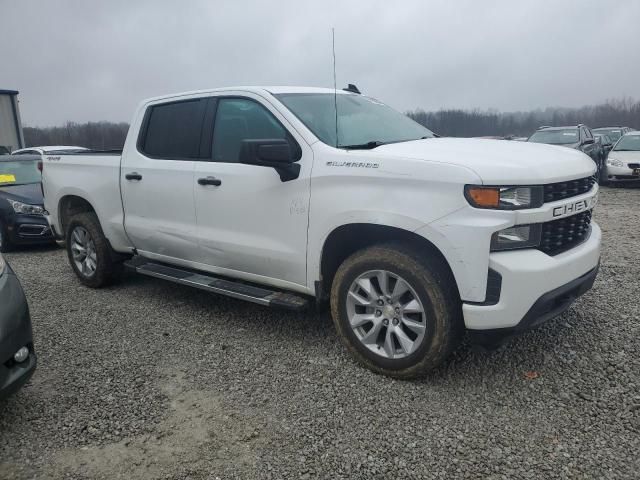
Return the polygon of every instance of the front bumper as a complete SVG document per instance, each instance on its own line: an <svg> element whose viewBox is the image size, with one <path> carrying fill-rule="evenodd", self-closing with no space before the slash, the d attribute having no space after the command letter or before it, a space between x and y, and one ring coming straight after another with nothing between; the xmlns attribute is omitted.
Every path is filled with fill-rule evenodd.
<svg viewBox="0 0 640 480"><path fill-rule="evenodd" d="M589 289L593 283L588 276L592 272L595 279L600 256L601 231L597 223L592 222L590 236L586 241L568 251L554 256L550 256L538 250L530 249L516 251L491 253L489 260L489 268L499 274L502 278L499 300L494 305L463 303L464 318L467 329L475 331L506 329L513 331L519 331L534 327L566 310L575 298Z"/></svg>
<svg viewBox="0 0 640 480"><path fill-rule="evenodd" d="M598 273L599 266L578 278L541 296L533 305L519 323L515 327L483 330L469 330L470 343L488 346L492 346L500 343L507 338L535 328L566 311L576 299L591 289Z"/></svg>
<svg viewBox="0 0 640 480"><path fill-rule="evenodd" d="M620 167L616 166L608 165L606 167L607 178L609 182L622 181L626 182L631 181L640 181L640 175L634 175L634 169L629 168L626 164Z"/></svg>
<svg viewBox="0 0 640 480"><path fill-rule="evenodd" d="M7 228L10 241L14 244L19 245L50 243L54 241L53 234L46 218L43 216L16 214L7 220Z"/></svg>
<svg viewBox="0 0 640 480"><path fill-rule="evenodd" d="M33 346L31 322L27 302L17 277L9 269L0 278L0 398L4 398L18 389L29 379L35 370L37 361ZM16 363L13 359L14 354L23 346L28 346L30 354L28 358L20 363Z"/></svg>

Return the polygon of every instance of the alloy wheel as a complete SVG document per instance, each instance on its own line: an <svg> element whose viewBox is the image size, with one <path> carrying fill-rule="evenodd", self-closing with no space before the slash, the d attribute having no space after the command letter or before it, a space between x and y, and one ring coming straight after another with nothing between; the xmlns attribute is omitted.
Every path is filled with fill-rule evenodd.
<svg viewBox="0 0 640 480"><path fill-rule="evenodd" d="M424 307L414 288L402 277L386 270L373 270L362 274L354 280L349 289L346 301L347 313L351 328L362 345L383 358L396 359L405 357L416 351L424 341L427 321Z"/></svg>
<svg viewBox="0 0 640 480"><path fill-rule="evenodd" d="M74 262L77 269L83 276L90 277L95 274L97 267L97 255L94 242L89 233L83 226L76 226L73 230L71 236L71 250Z"/></svg>

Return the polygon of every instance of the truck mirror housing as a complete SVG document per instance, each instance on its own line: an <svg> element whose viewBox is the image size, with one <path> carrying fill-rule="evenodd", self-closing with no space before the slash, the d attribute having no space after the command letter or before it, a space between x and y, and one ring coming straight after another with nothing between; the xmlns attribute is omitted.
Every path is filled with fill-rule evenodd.
<svg viewBox="0 0 640 480"><path fill-rule="evenodd" d="M282 181L288 181L299 177L300 165L295 163L298 159L294 153L290 143L286 140L282 139L247 139L242 141L239 158L240 163L269 167L274 168L278 173Z"/></svg>

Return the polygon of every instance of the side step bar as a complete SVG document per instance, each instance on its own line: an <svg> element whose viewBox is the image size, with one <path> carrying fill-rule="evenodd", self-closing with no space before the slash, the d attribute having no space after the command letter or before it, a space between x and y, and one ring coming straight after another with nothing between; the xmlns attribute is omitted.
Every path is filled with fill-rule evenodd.
<svg viewBox="0 0 640 480"><path fill-rule="evenodd" d="M238 281L230 280L208 274L166 265L148 260L138 256L124 263L126 267L140 274L162 279L243 300L267 306L284 308L298 311L307 307L309 301L306 297L297 294L271 290Z"/></svg>

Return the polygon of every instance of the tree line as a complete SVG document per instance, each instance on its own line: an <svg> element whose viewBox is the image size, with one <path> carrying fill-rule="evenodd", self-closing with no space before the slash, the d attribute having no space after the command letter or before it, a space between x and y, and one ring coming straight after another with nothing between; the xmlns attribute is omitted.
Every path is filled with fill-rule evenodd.
<svg viewBox="0 0 640 480"><path fill-rule="evenodd" d="M559 126L583 123L593 128L602 126L619 125L640 129L640 102L627 98L612 100L602 104L577 108L550 108L525 112L503 112L478 110L446 109L428 112L420 109L407 112L408 116L441 136L471 137L482 136L528 136L542 125ZM116 123L101 121L84 123L68 122L65 126L51 127L23 127L26 146L53 145L73 145L102 150L109 149L122 149L129 125L125 123Z"/></svg>
<svg viewBox="0 0 640 480"><path fill-rule="evenodd" d="M640 130L640 102L627 98L616 100L611 100L602 104L577 108L549 108L524 112L506 112L502 113L493 111L450 109L428 112L419 109L406 113L413 119L438 134L444 136L466 137L489 136L529 136L539 127L543 125L554 126L585 124L592 128L607 126L628 126Z"/></svg>
<svg viewBox="0 0 640 480"><path fill-rule="evenodd" d="M122 149L129 126L126 122L118 123L100 121L84 123L67 122L64 126L48 127L22 127L26 146L63 145L80 146L98 150Z"/></svg>

